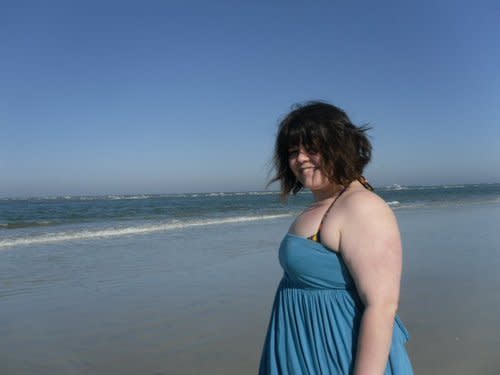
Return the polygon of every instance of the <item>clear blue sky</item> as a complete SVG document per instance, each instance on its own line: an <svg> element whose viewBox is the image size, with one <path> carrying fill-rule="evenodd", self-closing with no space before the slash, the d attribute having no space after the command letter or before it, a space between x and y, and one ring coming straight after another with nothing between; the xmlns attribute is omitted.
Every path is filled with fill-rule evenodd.
<svg viewBox="0 0 500 375"><path fill-rule="evenodd" d="M375 155L365 175L377 186L393 184L444 184L500 181L500 27L500 3L496 1L206 1L12 1L0 2L0 196L258 190L265 187L277 123L294 103L314 99L327 100L345 109L356 123L370 123Z"/></svg>

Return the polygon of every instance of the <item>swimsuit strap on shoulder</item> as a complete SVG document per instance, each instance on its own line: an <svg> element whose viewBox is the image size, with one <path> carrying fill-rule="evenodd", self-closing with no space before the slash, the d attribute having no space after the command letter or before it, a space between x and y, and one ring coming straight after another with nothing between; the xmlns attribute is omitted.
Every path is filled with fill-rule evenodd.
<svg viewBox="0 0 500 375"><path fill-rule="evenodd" d="M358 180L366 189L370 191L374 191L374 188L370 185L368 181L364 176L360 176L358 179Z"/></svg>
<svg viewBox="0 0 500 375"><path fill-rule="evenodd" d="M346 191L347 187L345 187L337 196L328 208L322 218L320 224L316 233L309 237L307 238L316 242L321 242L320 239L320 232L322 228L323 224L324 221L329 212L339 197ZM360 176L357 180L368 190L370 191L374 191L374 188L370 185L368 181L364 176Z"/></svg>
<svg viewBox="0 0 500 375"><path fill-rule="evenodd" d="M318 229L315 234L311 235L313 236L308 237L308 239L318 242L320 242L320 232L322 228L325 219L328 214L338 199L347 189L345 186L342 190L335 198L324 214L319 225Z"/></svg>

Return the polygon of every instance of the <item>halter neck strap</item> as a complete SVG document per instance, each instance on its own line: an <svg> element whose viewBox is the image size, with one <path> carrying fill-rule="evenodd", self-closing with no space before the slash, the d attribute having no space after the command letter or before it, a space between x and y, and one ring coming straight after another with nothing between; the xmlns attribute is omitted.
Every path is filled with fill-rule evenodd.
<svg viewBox="0 0 500 375"><path fill-rule="evenodd" d="M307 238L309 239L317 242L321 242L320 239L320 232L322 228L325 219L328 214L340 196L346 191L348 186L345 186L341 191L335 198L326 211L323 216L316 232L311 236ZM363 176L361 176L357 179L367 190L372 191L374 191L374 188L369 184L367 179Z"/></svg>
<svg viewBox="0 0 500 375"><path fill-rule="evenodd" d="M322 228L325 219L328 214L340 196L347 190L347 186L341 190L341 191L335 198L328 208L327 209L322 218L318 228L316 232L311 236L307 238L317 242L320 242L320 232Z"/></svg>

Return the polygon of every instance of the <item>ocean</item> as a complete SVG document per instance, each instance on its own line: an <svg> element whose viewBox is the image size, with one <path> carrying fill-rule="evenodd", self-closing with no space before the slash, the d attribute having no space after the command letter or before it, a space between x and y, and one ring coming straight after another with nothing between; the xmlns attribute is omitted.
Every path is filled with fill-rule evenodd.
<svg viewBox="0 0 500 375"><path fill-rule="evenodd" d="M312 200L311 193L303 193L291 198L287 204L280 203L278 192L256 192L221 192L186 194L154 195L63 196L23 198L0 198L0 249L48 243L79 241L137 235L146 235L153 232L170 231L178 231L188 228L212 225L218 226L233 223L268 220L296 215ZM422 209L433 207L443 207L470 204L498 204L500 199L500 184L473 184L469 185L409 186L394 185L375 189L394 210Z"/></svg>
<svg viewBox="0 0 500 375"><path fill-rule="evenodd" d="M281 203L277 192L221 192L190 194L81 196L10 198L0 200L0 374L255 374L276 287L282 272L277 259L278 245L294 217L312 201L312 194L305 192L291 198L287 204ZM500 220L500 184L430 186L390 186L376 188L376 192L393 208L399 222L404 246L404 265L399 314L411 333L408 349L417 374L500 374L498 349L500 342L499 314L500 262L498 227Z"/></svg>

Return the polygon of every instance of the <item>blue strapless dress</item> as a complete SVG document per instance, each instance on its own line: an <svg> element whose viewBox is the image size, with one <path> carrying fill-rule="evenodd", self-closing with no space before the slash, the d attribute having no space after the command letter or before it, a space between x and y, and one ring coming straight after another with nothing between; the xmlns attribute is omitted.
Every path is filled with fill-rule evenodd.
<svg viewBox="0 0 500 375"><path fill-rule="evenodd" d="M340 254L330 251L320 243L288 233L284 238L279 249L279 259L284 272L275 297L270 321L260 363L259 374L326 374L345 375L352 374L363 305L356 290L354 282ZM405 346L409 338L408 332L399 317L396 316L391 347L385 375L412 375L413 371Z"/></svg>

